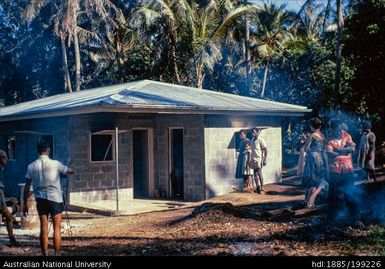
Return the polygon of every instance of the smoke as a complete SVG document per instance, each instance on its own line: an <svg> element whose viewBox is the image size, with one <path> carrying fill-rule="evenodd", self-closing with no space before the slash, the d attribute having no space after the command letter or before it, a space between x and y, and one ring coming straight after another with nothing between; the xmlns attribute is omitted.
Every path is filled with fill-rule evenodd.
<svg viewBox="0 0 385 269"><path fill-rule="evenodd" d="M356 145L355 150L352 155L352 160L354 169L352 180L346 177L344 185L341 189L343 194L341 198L339 207L331 209L336 211L336 216L335 220L337 224L344 221L350 221L361 220L365 222L381 222L385 221L385 185L381 182L368 183L366 181L368 174L366 170L358 170L357 165L357 155L362 133L362 122L369 119L367 117L363 117L356 114L344 111L340 109L321 109L318 114L324 121L323 132L326 134L327 140L331 133L330 124L331 119L337 119L343 124L343 129L349 133Z"/></svg>

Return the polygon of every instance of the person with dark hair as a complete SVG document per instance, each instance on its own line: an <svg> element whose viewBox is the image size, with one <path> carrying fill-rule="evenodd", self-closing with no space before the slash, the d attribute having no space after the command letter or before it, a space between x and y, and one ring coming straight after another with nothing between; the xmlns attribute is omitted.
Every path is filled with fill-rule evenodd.
<svg viewBox="0 0 385 269"><path fill-rule="evenodd" d="M326 142L325 135L320 131L322 124L321 119L317 118L311 118L310 123L312 133L308 137L304 149L306 153L306 157L304 169L303 178L302 184L306 191L305 194L305 198L304 202L306 207L312 207L315 205L315 201L320 192L327 186L326 180L328 179L328 170L327 159L325 150Z"/></svg>
<svg viewBox="0 0 385 269"><path fill-rule="evenodd" d="M26 178L26 182L24 190L24 203L23 214L28 215L28 203L27 203L30 192L31 182L33 185L33 189L40 221L40 244L43 256L48 256L48 220L50 214L52 218L54 231L53 238L55 253L55 255L60 255L61 243L61 224L62 212L64 211L63 198L60 182L60 173L65 174L72 174L74 169L65 166L60 162L49 158L50 150L49 144L43 141L37 145L37 150L40 155L38 159L31 163L28 167Z"/></svg>
<svg viewBox="0 0 385 269"><path fill-rule="evenodd" d="M239 145L239 155L236 170L236 178L243 178L244 184L244 191L248 191L252 189L252 181L253 171L251 167L252 142L247 138L247 131L242 129L239 133L240 139L241 141Z"/></svg>
<svg viewBox="0 0 385 269"><path fill-rule="evenodd" d="M20 245L16 240L13 233L13 218L12 213L8 210L5 199L4 190L4 180L5 178L4 173L4 169L7 163L8 158L6 152L2 150L0 150L0 213L5 216L6 220L6 222L7 230L10 242L10 247L19 247Z"/></svg>
<svg viewBox="0 0 385 269"><path fill-rule="evenodd" d="M351 217L355 218L357 213L357 209L354 197L355 187L354 189L352 154L355 149L355 144L350 135L342 129L341 123L339 120L333 119L331 122L332 133L327 145L327 152L329 159L329 177L328 216L329 220L334 220L344 202L346 202Z"/></svg>
<svg viewBox="0 0 385 269"><path fill-rule="evenodd" d="M358 150L357 163L357 167L369 182L371 176L375 182L377 180L375 173L375 146L376 136L371 130L372 127L370 121L362 121L362 134Z"/></svg>
<svg viewBox="0 0 385 269"><path fill-rule="evenodd" d="M254 170L254 178L256 185L256 193L260 194L264 194L264 188L263 190L264 181L262 173L262 170L263 166L266 166L267 152L267 146L264 140L260 137L261 129L260 129L256 127L252 129L252 136L253 136L252 140L253 144L252 161L252 167Z"/></svg>

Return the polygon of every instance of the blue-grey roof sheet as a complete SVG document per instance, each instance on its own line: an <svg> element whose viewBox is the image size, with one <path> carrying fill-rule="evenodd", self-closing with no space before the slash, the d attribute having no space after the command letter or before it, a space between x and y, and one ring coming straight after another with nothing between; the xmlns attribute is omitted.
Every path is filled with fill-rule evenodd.
<svg viewBox="0 0 385 269"><path fill-rule="evenodd" d="M132 109L148 109L160 111L170 109L196 111L226 111L271 112L304 113L309 111L306 107L276 102L207 90L203 90L195 88L148 80L134 82L111 86L85 90L78 92L62 94L57 95L6 107L0 109L0 118L22 115L36 114L37 113L42 114L50 112L89 107L100 107L100 112L105 107L118 107L127 109L127 113Z"/></svg>

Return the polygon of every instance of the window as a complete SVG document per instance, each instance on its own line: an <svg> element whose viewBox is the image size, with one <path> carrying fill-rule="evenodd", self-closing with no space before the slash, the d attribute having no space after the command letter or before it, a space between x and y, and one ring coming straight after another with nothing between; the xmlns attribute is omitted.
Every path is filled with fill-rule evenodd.
<svg viewBox="0 0 385 269"><path fill-rule="evenodd" d="M91 134L91 162L103 162L114 161L113 150L113 135L111 134Z"/></svg>
<svg viewBox="0 0 385 269"><path fill-rule="evenodd" d="M6 152L9 160L15 160L16 158L16 136L6 136Z"/></svg>

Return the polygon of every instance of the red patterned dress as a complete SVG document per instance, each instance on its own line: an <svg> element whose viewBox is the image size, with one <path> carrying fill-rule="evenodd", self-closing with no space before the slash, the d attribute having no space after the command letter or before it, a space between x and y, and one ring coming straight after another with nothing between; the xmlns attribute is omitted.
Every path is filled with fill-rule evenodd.
<svg viewBox="0 0 385 269"><path fill-rule="evenodd" d="M343 174L348 173L352 173L353 171L353 166L351 153L347 155L343 156L337 156L333 158L329 158L330 163L329 164L329 171L332 173ZM342 149L346 147L347 146L354 146L355 148L355 144L352 139L350 135L346 131L342 131L341 134L341 138L339 139L333 139L328 141L328 143L326 147L327 152L339 151L338 150L338 149Z"/></svg>

